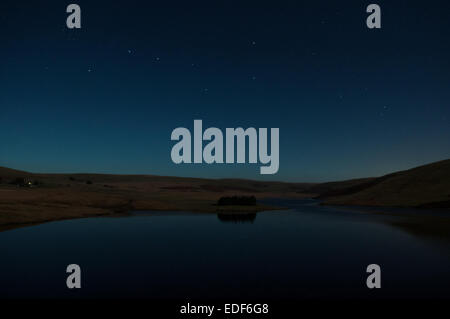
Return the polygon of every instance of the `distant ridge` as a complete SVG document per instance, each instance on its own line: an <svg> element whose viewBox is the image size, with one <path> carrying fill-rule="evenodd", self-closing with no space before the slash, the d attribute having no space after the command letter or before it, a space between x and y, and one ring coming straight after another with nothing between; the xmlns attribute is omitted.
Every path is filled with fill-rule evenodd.
<svg viewBox="0 0 450 319"><path fill-rule="evenodd" d="M19 177L25 175L32 175L32 173L30 173L23 171L13 169L0 166L0 177L12 178Z"/></svg>

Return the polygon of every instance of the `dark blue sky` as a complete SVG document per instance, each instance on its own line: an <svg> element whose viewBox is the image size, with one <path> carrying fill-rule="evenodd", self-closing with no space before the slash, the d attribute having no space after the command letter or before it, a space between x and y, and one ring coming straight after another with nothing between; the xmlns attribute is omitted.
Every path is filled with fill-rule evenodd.
<svg viewBox="0 0 450 319"><path fill-rule="evenodd" d="M296 181L320 181L379 175L450 157L450 4L446 1L254 1L75 1L1 2L0 7L0 166L39 172L84 172L129 173L206 177L228 177ZM180 126L192 128L194 119L202 119L204 127L280 127L280 168L277 175L259 176L259 164L233 165L174 165L170 157L172 129ZM365 24L365 7L372 2L382 7L382 30L369 30ZM66 5L77 2L82 8L82 30L66 29Z"/></svg>

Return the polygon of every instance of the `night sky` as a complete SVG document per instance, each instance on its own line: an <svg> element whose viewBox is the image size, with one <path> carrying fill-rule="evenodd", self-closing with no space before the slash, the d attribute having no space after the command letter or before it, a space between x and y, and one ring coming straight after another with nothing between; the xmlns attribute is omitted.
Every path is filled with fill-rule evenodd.
<svg viewBox="0 0 450 319"><path fill-rule="evenodd" d="M450 157L450 5L449 1L267 1L79 1L2 1L0 5L0 165L35 172L75 172L126 173L205 177L227 177L295 181L323 181L380 175ZM180 126L192 129L194 119L203 119L203 127L280 127L280 169L277 175L259 175L260 164L177 165L171 162L170 152L174 142L169 139L172 130ZM366 25L366 5L378 3L382 10L382 30L369 30ZM82 12L82 30L66 28L66 6L71 3L80 4Z"/></svg>

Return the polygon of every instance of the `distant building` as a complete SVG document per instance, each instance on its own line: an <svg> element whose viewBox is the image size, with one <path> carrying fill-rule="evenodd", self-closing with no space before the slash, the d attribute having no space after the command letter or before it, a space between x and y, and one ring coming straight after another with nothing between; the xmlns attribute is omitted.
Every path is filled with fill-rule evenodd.
<svg viewBox="0 0 450 319"><path fill-rule="evenodd" d="M32 187L38 184L39 183L31 178L27 177L25 178L17 178L13 181L10 183L20 187Z"/></svg>
<svg viewBox="0 0 450 319"><path fill-rule="evenodd" d="M24 178L23 181L23 186L30 187L31 187L36 183L30 178Z"/></svg>

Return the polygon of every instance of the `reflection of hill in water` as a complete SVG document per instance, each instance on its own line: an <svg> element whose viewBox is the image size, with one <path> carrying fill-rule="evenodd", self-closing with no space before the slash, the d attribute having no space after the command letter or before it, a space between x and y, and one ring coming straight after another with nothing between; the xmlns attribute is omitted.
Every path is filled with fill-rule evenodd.
<svg viewBox="0 0 450 319"><path fill-rule="evenodd" d="M217 215L218 219L223 222L240 223L252 223L255 221L256 217L256 213L220 213L218 214Z"/></svg>

